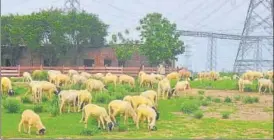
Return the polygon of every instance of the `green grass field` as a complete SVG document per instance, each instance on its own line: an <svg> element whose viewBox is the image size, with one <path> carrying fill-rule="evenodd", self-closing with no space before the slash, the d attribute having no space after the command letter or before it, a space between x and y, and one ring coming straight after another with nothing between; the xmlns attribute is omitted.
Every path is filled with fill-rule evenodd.
<svg viewBox="0 0 274 140"><path fill-rule="evenodd" d="M81 113L66 113L53 117L50 112L51 101L43 102L43 113L38 113L40 116L42 121L46 128L46 134L42 136L35 135L35 128L30 136L27 134L18 132L18 126L21 116L21 112L25 109L33 109L34 105L31 103L20 103L20 111L17 113L7 113L7 109L1 106L2 110L2 134L4 138L245 138L273 138L273 122L270 120L257 121L245 120L221 119L207 116L206 113L211 112L216 112L221 113L225 111L233 114L233 113L237 112L236 106L237 108L236 102L242 102L232 99L232 103L225 103L223 99L218 102L210 99L201 93L193 96L185 96L168 100L159 100L160 119L156 123L158 130L148 132L146 123L140 123L140 127L139 131L130 119L129 125L123 125L123 119L118 118L119 127L116 127L114 131L108 132L105 130L97 130L97 123L94 118L90 118L88 124L88 129L91 130L91 136L87 136L80 133L84 131L84 124L80 123ZM101 94L97 94L93 96L93 103L106 107L108 102L114 99L121 99L126 95L134 95L146 90L145 88L139 88L138 86L132 89L128 86L117 85L116 90L113 86L109 86L109 92ZM214 89L238 89L234 86L235 81L224 81L224 83L220 83L216 82L212 83ZM14 85L14 89L16 90L16 97L10 97L3 99L4 103L8 98L14 98L19 100L23 97L27 90L22 84L20 87ZM206 88L207 82L202 82L206 84L199 84L200 81L191 81L192 88ZM196 118L195 111L199 111L203 113L203 117L200 119ZM182 112L182 110L192 110L195 112L188 114ZM76 89L80 89L80 86L74 86L72 87L66 87L65 89L71 88ZM193 106L199 106L196 110ZM222 108L222 110L215 109L217 108ZM174 86L174 81L172 81L172 85ZM267 111L272 108L265 109ZM204 108L208 108L205 111ZM183 106L184 103L187 104Z"/></svg>

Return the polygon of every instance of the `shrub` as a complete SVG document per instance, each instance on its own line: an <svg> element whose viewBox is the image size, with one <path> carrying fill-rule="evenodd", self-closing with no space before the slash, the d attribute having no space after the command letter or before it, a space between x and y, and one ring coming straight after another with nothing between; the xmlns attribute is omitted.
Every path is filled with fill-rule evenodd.
<svg viewBox="0 0 274 140"><path fill-rule="evenodd" d="M25 96L24 95L21 99L22 103L31 103L31 99L29 97Z"/></svg>
<svg viewBox="0 0 274 140"><path fill-rule="evenodd" d="M206 99L208 101L212 101L212 97L211 96L207 96Z"/></svg>
<svg viewBox="0 0 274 140"><path fill-rule="evenodd" d="M59 101L57 96L53 96L53 98L50 105L50 112L53 117L57 116L58 114L59 116Z"/></svg>
<svg viewBox="0 0 274 140"><path fill-rule="evenodd" d="M199 104L196 104L198 103L192 100L190 101L186 101L181 104L181 111L187 114L190 114L199 109Z"/></svg>
<svg viewBox="0 0 274 140"><path fill-rule="evenodd" d="M222 112L222 118L224 119L228 119L230 115L230 112Z"/></svg>
<svg viewBox="0 0 274 140"><path fill-rule="evenodd" d="M224 102L229 103L233 102L232 101L231 98L230 98L227 96L224 101Z"/></svg>
<svg viewBox="0 0 274 140"><path fill-rule="evenodd" d="M243 98L243 102L246 104L250 104L259 102L259 98L257 97L253 97L247 96Z"/></svg>
<svg viewBox="0 0 274 140"><path fill-rule="evenodd" d="M17 100L12 98L8 98L4 101L3 105L6 110L7 108L7 112L10 113L16 113L20 111L20 107L21 105L20 101Z"/></svg>
<svg viewBox="0 0 274 140"><path fill-rule="evenodd" d="M32 74L33 81L34 80L47 80L48 76L48 75L47 71L41 71L39 74L35 75Z"/></svg>
<svg viewBox="0 0 274 140"><path fill-rule="evenodd" d="M43 112L43 106L41 105L35 105L33 109L35 111L33 112L39 113Z"/></svg>
<svg viewBox="0 0 274 140"><path fill-rule="evenodd" d="M85 136L92 136L97 133L99 133L99 132L98 128L94 127L93 127L89 129L83 129L80 133L80 135Z"/></svg>
<svg viewBox="0 0 274 140"><path fill-rule="evenodd" d="M203 100L204 98L204 96L199 96L199 100Z"/></svg>
<svg viewBox="0 0 274 140"><path fill-rule="evenodd" d="M49 99L45 96L42 96L42 102L47 102L48 100Z"/></svg>
<svg viewBox="0 0 274 140"><path fill-rule="evenodd" d="M108 93L104 92L105 93L99 93L95 95L95 99L94 97L96 103L107 103L110 99L110 95Z"/></svg>
<svg viewBox="0 0 274 140"><path fill-rule="evenodd" d="M238 101L242 98L241 97L240 95L236 95L235 97L234 95L234 100L237 101Z"/></svg>
<svg viewBox="0 0 274 140"><path fill-rule="evenodd" d="M208 106L209 104L209 102L207 101L202 101L201 105L202 103L202 106Z"/></svg>
<svg viewBox="0 0 274 140"><path fill-rule="evenodd" d="M203 112L199 110L194 112L194 117L197 119L201 119L203 116Z"/></svg>
<svg viewBox="0 0 274 140"><path fill-rule="evenodd" d="M116 92L115 94L115 98L119 100L122 100L124 96L121 92Z"/></svg>
<svg viewBox="0 0 274 140"><path fill-rule="evenodd" d="M201 90L199 90L198 93L200 95L204 95L205 91Z"/></svg>
<svg viewBox="0 0 274 140"><path fill-rule="evenodd" d="M213 102L218 103L222 102L221 101L221 99L219 98L215 98L214 97Z"/></svg>

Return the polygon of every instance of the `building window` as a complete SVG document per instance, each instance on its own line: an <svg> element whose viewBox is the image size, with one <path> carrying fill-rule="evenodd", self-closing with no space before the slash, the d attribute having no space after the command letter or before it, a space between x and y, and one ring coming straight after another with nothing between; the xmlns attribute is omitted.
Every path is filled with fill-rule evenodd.
<svg viewBox="0 0 274 140"><path fill-rule="evenodd" d="M9 59L5 59L5 66L11 66L11 60Z"/></svg>
<svg viewBox="0 0 274 140"><path fill-rule="evenodd" d="M107 67L111 66L111 60L109 59L104 59L104 66L109 66Z"/></svg>
<svg viewBox="0 0 274 140"><path fill-rule="evenodd" d="M120 67L125 66L125 61L118 61L118 66Z"/></svg>
<svg viewBox="0 0 274 140"><path fill-rule="evenodd" d="M94 64L94 59L84 59L84 65L88 67L92 67Z"/></svg>
<svg viewBox="0 0 274 140"><path fill-rule="evenodd" d="M49 59L44 59L43 61L43 65L46 66L50 66Z"/></svg>

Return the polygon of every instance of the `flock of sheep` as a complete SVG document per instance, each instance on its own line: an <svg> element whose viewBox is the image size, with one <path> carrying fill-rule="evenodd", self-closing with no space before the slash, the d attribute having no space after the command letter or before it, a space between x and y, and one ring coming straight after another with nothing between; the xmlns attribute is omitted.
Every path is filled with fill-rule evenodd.
<svg viewBox="0 0 274 140"><path fill-rule="evenodd" d="M123 98L123 100L112 100L108 105L108 109L91 103L93 94L99 94L109 89L106 84L113 83L115 88L117 84L128 84L133 88L135 85L135 79L131 76L123 74L119 76L111 73L104 74L100 73L94 74L90 74L86 72L80 72L73 70L69 70L67 74L61 73L60 71L52 70L47 71L48 75L48 81L35 81L31 78L42 73L42 70L36 70L31 73L25 72L23 74L24 81L28 82L29 90L32 94L33 103L42 103L42 94L46 94L50 100L53 96L58 96L60 112L61 115L65 105L68 105L68 113L72 104L75 112L82 112L82 117L80 121L84 123L84 127L87 128L87 122L89 117L91 116L97 119L98 124L98 128L102 128L111 131L117 124L115 117L119 114L123 114L124 118L124 123L126 124L129 117L133 120L139 130L139 122L147 120L148 128L150 130L157 130L156 122L159 118L158 103L158 98L168 99L173 96L178 95L178 92L181 92L190 89L190 80L192 80L191 72L185 71L172 72L166 75L154 74L155 73L148 74L141 70L138 75L138 83L140 87L145 86L151 88L150 90L145 91L136 96L132 96L128 95ZM252 84L253 80L258 79L259 91L260 93L262 87L266 87L270 88L269 90L273 89L273 71L269 71L263 74L263 73L252 71L248 71L240 77L236 75L233 75L232 79L238 79L239 89L242 92L246 84ZM24 131L28 125L28 132L30 135L30 128L35 126L37 130L37 134L44 134L46 130L38 114L28 108L22 113L21 120L18 127L18 131L21 132L21 126L24 125ZM207 79L214 80L219 80L228 79L231 77L220 77L218 72L210 71L212 72L204 72L198 73L198 78L194 79L195 80ZM10 79L6 77L2 77L1 82L2 89L4 94L13 95L14 93ZM82 90L61 90L62 86L72 85L70 84L82 84L86 86L86 89ZM171 87L170 82L173 78L177 82L174 88ZM156 84L157 91L151 90ZM180 81L183 76L184 80ZM268 79L263 78L268 76Z"/></svg>

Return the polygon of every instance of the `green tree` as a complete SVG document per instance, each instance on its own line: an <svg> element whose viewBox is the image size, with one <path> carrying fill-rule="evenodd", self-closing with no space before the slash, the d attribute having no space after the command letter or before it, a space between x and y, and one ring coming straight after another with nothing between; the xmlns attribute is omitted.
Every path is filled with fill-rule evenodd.
<svg viewBox="0 0 274 140"><path fill-rule="evenodd" d="M180 35L176 28L176 24L172 23L167 19L163 17L162 16L161 14L157 13L152 13L147 15L142 19L140 21L140 26L136 28L141 32L141 40L142 44L140 48L140 52L147 57L150 63L153 64L158 64L162 62L172 60L176 60L176 55L181 54L185 51L184 50L183 42L179 39Z"/></svg>
<svg viewBox="0 0 274 140"><path fill-rule="evenodd" d="M119 32L120 33L114 34L112 36L112 40L110 41L110 45L114 48L116 56L118 60L121 64L123 66L124 66L126 61L132 58L133 53L137 51L138 51L138 41L132 39L126 38L125 39L125 35L127 36L129 35L129 31L127 30L126 29L123 36L123 34Z"/></svg>

